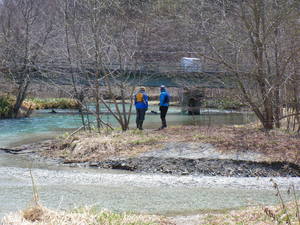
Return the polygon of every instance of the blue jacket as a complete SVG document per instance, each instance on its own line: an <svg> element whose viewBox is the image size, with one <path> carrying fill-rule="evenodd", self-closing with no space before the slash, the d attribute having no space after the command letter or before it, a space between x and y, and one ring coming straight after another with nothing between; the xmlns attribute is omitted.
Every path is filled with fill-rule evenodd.
<svg viewBox="0 0 300 225"><path fill-rule="evenodd" d="M136 109L146 109L147 111L148 107L148 98L147 93L143 91L139 91L136 95L135 93L134 100L134 101ZM138 102L137 99L137 95L140 93L144 94L143 95L143 100Z"/></svg>
<svg viewBox="0 0 300 225"><path fill-rule="evenodd" d="M169 106L170 97L169 93L165 90L161 90L160 99L160 106Z"/></svg>

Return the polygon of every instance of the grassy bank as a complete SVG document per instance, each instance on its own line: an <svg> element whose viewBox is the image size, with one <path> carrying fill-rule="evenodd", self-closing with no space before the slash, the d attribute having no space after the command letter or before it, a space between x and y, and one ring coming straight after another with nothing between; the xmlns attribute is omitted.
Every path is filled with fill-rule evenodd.
<svg viewBox="0 0 300 225"><path fill-rule="evenodd" d="M48 98L44 99L38 98L27 98L23 103L20 109L20 116L18 117L22 117L32 110L45 109L76 109L80 106L79 105L76 100L68 98ZM12 116L12 112L16 99L14 96L8 95L4 95L0 96L0 119L3 118L11 118Z"/></svg>
<svg viewBox="0 0 300 225"><path fill-rule="evenodd" d="M28 106L31 106L31 108L36 110L41 109L76 109L80 106L79 105L76 100L69 98L44 98L46 99L38 98L29 98L25 100L24 104Z"/></svg>
<svg viewBox="0 0 300 225"><path fill-rule="evenodd" d="M244 126L225 126L221 127L183 126L171 127L160 131L148 130L141 131L131 130L126 132L118 131L104 131L100 134L95 132L90 133L84 132L79 133L67 139L62 138L47 150L43 151L44 156L54 158L60 158L66 161L82 162L93 161L100 161L116 157L134 157L144 152L159 148L169 142L187 142L210 143L220 152L230 154L232 153L243 154L245 151L249 153L262 153L267 161L279 161L290 162L300 164L300 139L279 130L275 130L267 133L262 131L255 125L246 125Z"/></svg>

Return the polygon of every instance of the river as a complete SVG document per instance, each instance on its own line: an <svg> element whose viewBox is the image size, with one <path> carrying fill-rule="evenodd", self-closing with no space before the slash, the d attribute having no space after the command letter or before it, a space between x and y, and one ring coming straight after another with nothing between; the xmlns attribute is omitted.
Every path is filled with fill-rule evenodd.
<svg viewBox="0 0 300 225"><path fill-rule="evenodd" d="M98 169L72 168L65 166L58 166L52 161L32 160L25 156L0 153L0 219L5 213L22 209L30 203L32 196L32 187L30 173L30 167L38 188L42 204L48 207L56 209L67 209L87 205L103 208L115 211L128 211L169 215L194 213L209 210L228 209L251 205L268 204L274 204L278 201L269 178L245 178L223 177L191 176L182 176L142 174L120 171L115 171ZM37 113L30 118L0 121L0 147L16 145L44 139L62 134L69 129L73 129L80 125L80 118L76 115L62 113L52 114L44 110ZM201 125L208 124L242 124L253 120L253 115L244 113L215 111L203 111L202 115L194 117L180 114L178 108L173 108L167 118L169 125L197 123ZM297 194L300 194L300 178L273 178L280 186L282 190L286 190L290 184L294 184L297 190ZM160 123L159 115L148 114L146 118L145 127L150 128L158 127ZM102 117L113 123L113 119L106 115ZM287 195L283 194L286 199L291 199Z"/></svg>
<svg viewBox="0 0 300 225"><path fill-rule="evenodd" d="M16 146L21 144L25 144L61 135L78 127L81 126L81 119L75 110L56 110L57 113L52 114L50 110L38 110L30 118L0 120L0 147L7 147ZM167 121L169 125L179 125L200 124L198 125L243 124L248 123L254 120L254 116L252 113L229 111L210 109L203 109L200 116L190 116L186 114L182 114L180 107L170 107L167 117ZM144 123L144 128L159 128L161 125L159 114L150 113L151 111L158 112L158 107L154 106L150 106L146 115L146 119ZM113 116L106 114L102 116L103 120L115 126L117 123ZM132 115L130 127L135 127L135 115ZM91 115L90 120L91 121L95 120ZM105 111L104 107L101 111Z"/></svg>

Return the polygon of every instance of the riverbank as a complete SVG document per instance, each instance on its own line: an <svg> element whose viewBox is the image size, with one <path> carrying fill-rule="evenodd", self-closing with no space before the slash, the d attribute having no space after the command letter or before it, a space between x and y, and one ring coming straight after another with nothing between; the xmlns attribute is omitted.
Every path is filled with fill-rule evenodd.
<svg viewBox="0 0 300 225"><path fill-rule="evenodd" d="M135 130L131 130L126 132L118 131L110 131L104 130L101 134L84 132L76 134L68 139L62 139L46 151L41 152L43 156L62 159L66 162L74 161L83 162L125 158L140 156L144 153L149 152L153 152L167 148L163 152L169 152L176 147L176 142L180 144L177 147L181 153L183 157L192 158L187 154L195 153L194 159L212 157L212 155L217 154L214 158L221 158L228 155L227 159L259 161L273 162L277 161L282 162L288 162L300 165L300 138L286 133L279 130L275 130L267 133L262 131L255 125L244 125L240 126L214 126L210 127L196 126L175 126L162 130L147 129L143 131ZM203 156L203 150L209 149ZM181 143L186 143L186 145L180 146ZM143 156L156 156L155 154ZM167 156L171 159L172 155ZM171 144L171 146L166 145Z"/></svg>
<svg viewBox="0 0 300 225"><path fill-rule="evenodd" d="M299 159L300 139L280 131L274 131L267 133L261 131L253 125L242 126L203 127L195 126L184 126L172 127L162 130L131 130L126 132L118 131L102 131L102 133L88 133L82 132L68 138L61 138L56 140L29 145L25 145L15 149L2 149L6 152L16 154L29 154L57 161L59 163L72 166L123 170L147 173L159 173L179 175L204 175L213 176L258 177L281 176L285 177L300 176L300 163Z"/></svg>
<svg viewBox="0 0 300 225"><path fill-rule="evenodd" d="M34 110L45 109L77 109L79 108L79 104L75 99L69 98L29 98L24 101L24 105Z"/></svg>
<svg viewBox="0 0 300 225"><path fill-rule="evenodd" d="M43 99L39 98L27 98L23 102L18 114L17 118L29 117L31 113L35 110L44 109L78 109L79 105L77 101L73 99L69 98L47 98ZM11 118L12 118L13 110L14 105L16 100L15 96L9 95L0 95L0 119Z"/></svg>

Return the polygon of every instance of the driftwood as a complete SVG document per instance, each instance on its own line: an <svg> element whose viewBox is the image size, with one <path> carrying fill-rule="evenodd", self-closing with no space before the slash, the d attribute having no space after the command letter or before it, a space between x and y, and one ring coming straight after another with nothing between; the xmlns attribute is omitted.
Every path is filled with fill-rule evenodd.
<svg viewBox="0 0 300 225"><path fill-rule="evenodd" d="M4 148L0 148L0 151L3 151L7 153L14 154L18 154L23 151L27 149L16 149Z"/></svg>

